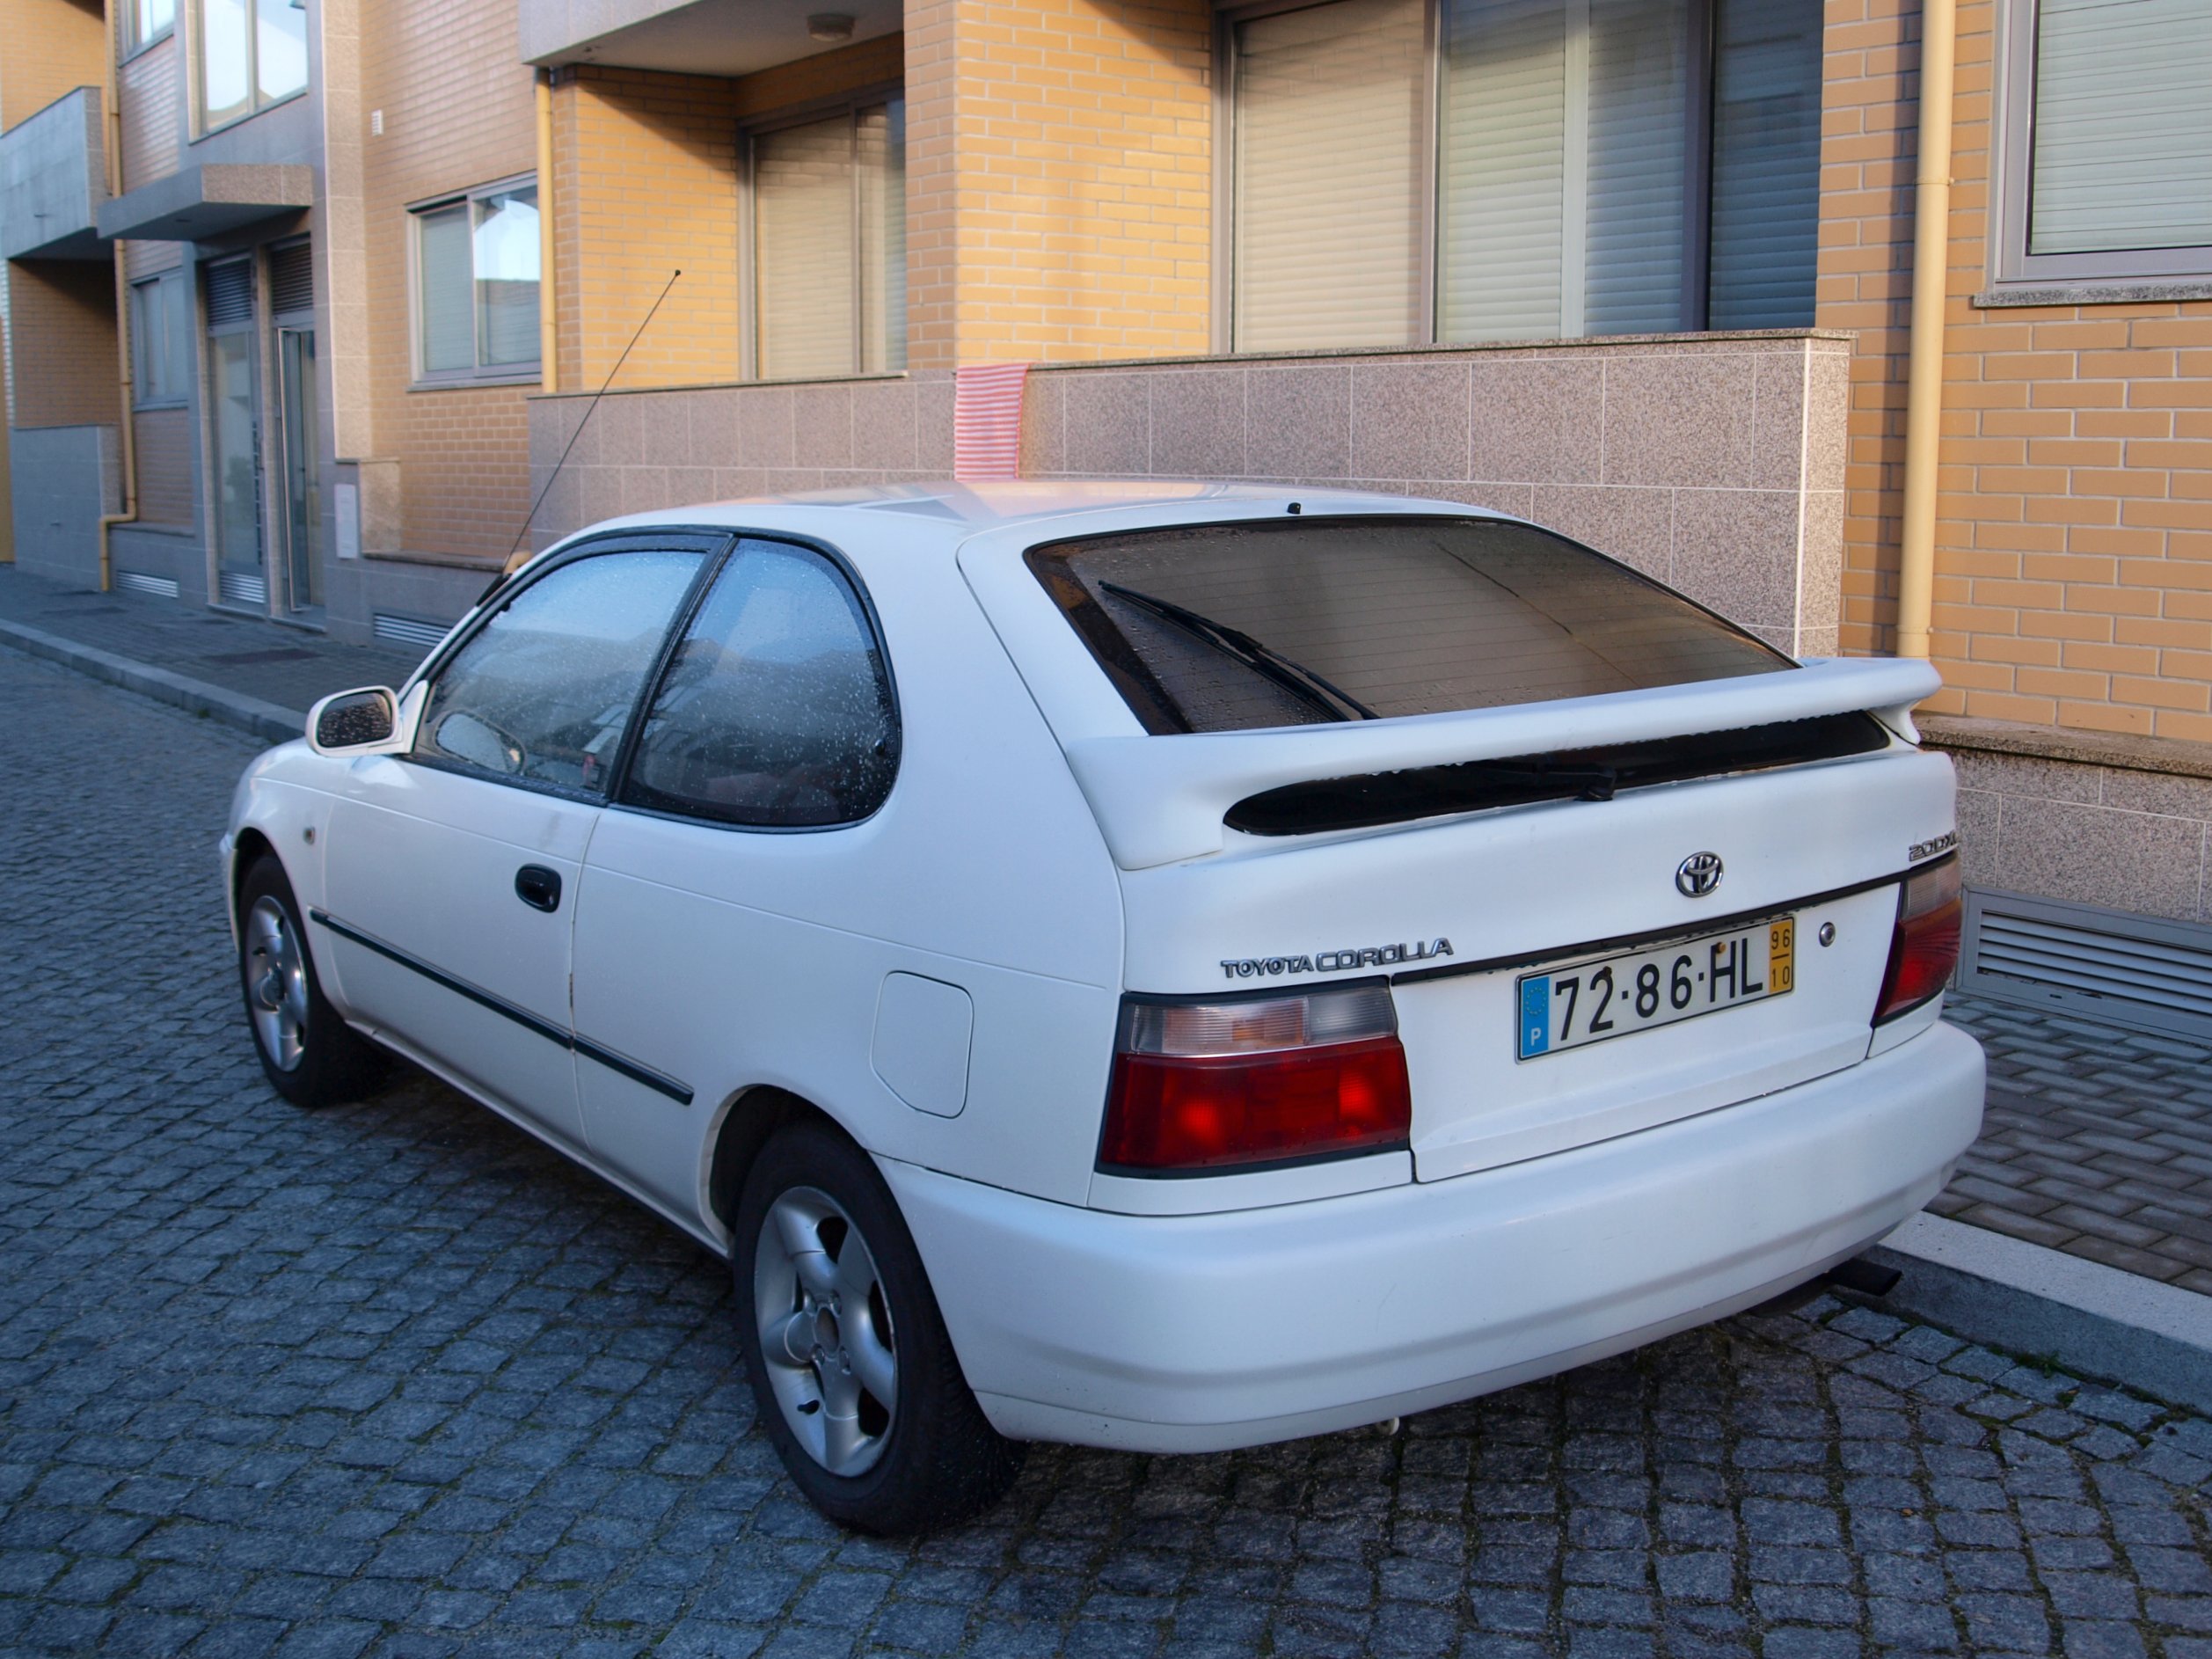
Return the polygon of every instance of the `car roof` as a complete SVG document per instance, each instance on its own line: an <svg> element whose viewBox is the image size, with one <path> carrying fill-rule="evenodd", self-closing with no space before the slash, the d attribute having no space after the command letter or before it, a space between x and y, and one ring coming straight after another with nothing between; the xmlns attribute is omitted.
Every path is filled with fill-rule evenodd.
<svg viewBox="0 0 2212 1659"><path fill-rule="evenodd" d="M865 486L741 498L640 513L595 523L580 534L670 526L794 530L828 536L834 527L897 516L908 534L901 538L952 547L979 532L1088 515L1122 520L1132 515L1157 523L1163 508L1201 523L1214 515L1246 518L1309 506L1325 513L1454 512L1502 518L1512 515L1464 502L1420 500L1400 495L1291 485L1261 485L1151 479L1109 480L933 481ZM933 525L941 535L914 537L915 529Z"/></svg>

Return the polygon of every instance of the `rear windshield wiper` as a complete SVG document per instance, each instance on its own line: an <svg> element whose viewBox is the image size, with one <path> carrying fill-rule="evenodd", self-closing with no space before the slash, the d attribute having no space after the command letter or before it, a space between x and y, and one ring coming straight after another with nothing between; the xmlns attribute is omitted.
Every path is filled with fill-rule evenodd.
<svg viewBox="0 0 2212 1659"><path fill-rule="evenodd" d="M1613 800L1620 779L1617 767L1605 764L1576 765L1553 763L1547 757L1538 757L1536 764L1505 760L1464 763L1470 771L1501 787L1565 792L1573 791L1577 798L1590 802Z"/></svg>
<svg viewBox="0 0 2212 1659"><path fill-rule="evenodd" d="M1111 582L1099 582L1099 590L1163 618L1255 671L1330 720L1380 719L1378 713L1311 669L1280 654L1248 634L1169 601Z"/></svg>

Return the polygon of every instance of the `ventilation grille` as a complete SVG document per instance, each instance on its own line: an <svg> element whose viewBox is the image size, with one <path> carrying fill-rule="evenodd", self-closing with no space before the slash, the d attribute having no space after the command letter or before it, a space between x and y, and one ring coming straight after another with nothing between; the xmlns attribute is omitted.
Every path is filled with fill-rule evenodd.
<svg viewBox="0 0 2212 1659"><path fill-rule="evenodd" d="M273 250L270 255L270 288L273 315L281 317L294 313L311 312L314 305L310 244L303 242Z"/></svg>
<svg viewBox="0 0 2212 1659"><path fill-rule="evenodd" d="M172 599L180 597L180 586L176 579L134 572L118 570L113 574L116 587L125 590Z"/></svg>
<svg viewBox="0 0 2212 1659"><path fill-rule="evenodd" d="M239 571L223 570L219 576L219 592L221 599L230 603L266 609L268 596L266 578L262 574Z"/></svg>
<svg viewBox="0 0 2212 1659"><path fill-rule="evenodd" d="M252 321L254 313L251 260L240 259L207 267L205 284L208 327L211 329Z"/></svg>
<svg viewBox="0 0 2212 1659"><path fill-rule="evenodd" d="M2108 1022L2147 1029L2212 1037L2212 927L2008 894L1976 891L1968 895L1961 989L2002 999L2063 1008Z"/></svg>
<svg viewBox="0 0 2212 1659"><path fill-rule="evenodd" d="M376 612L373 620L374 633L378 639L428 649L439 644L450 629L451 624L437 623L391 613Z"/></svg>

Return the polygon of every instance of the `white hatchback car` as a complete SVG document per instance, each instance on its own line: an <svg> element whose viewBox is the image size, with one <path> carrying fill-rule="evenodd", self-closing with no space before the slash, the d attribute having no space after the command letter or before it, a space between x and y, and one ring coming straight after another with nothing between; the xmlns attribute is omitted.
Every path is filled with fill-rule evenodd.
<svg viewBox="0 0 2212 1659"><path fill-rule="evenodd" d="M1908 710L1938 683L1922 662L1792 660L1656 582L1536 526L1449 503L1331 493L1151 485L912 487L647 514L592 529L533 559L462 621L404 688L340 694L245 773L223 844L247 1011L272 1084L301 1105L347 1098L379 1044L412 1058L617 1185L732 1261L746 1372L793 1479L827 1515L872 1531L912 1531L975 1511L1004 1488L1025 1439L1171 1452L1216 1451L1376 1421L1567 1368L1767 1298L1852 1255L1935 1195L1981 1122L1982 1053L1938 1017L1960 927L1952 767L1916 744Z"/></svg>

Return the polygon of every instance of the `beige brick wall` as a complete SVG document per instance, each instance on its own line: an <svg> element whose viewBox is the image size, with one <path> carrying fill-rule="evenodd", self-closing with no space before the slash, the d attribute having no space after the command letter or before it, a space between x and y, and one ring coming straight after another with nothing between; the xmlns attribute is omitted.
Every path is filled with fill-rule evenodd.
<svg viewBox="0 0 2212 1659"><path fill-rule="evenodd" d="M116 423L119 403L113 267L109 261L22 260L6 264L14 398L13 427L28 428Z"/></svg>
<svg viewBox="0 0 2212 1659"><path fill-rule="evenodd" d="M516 1L385 0L363 15L360 90L364 111L383 110L383 133L363 140L362 164L374 458L398 459L403 506L400 541L406 551L503 558L527 512L528 398L536 384L413 391L408 204L536 169L533 72L515 59Z"/></svg>
<svg viewBox="0 0 2212 1659"><path fill-rule="evenodd" d="M1933 653L1946 678L1936 711L2087 730L2212 741L2212 301L1976 309L1971 300L1986 284L1994 10L1989 0L1960 5ZM1843 641L1848 650L1887 650L1894 618L1916 140L1918 6L1906 0L1829 0L1819 325L1858 330L1848 464Z"/></svg>
<svg viewBox="0 0 2212 1659"><path fill-rule="evenodd" d="M117 69L121 132L120 153L123 186L127 192L175 172L180 164L183 128L183 61L177 34L123 62Z"/></svg>
<svg viewBox="0 0 2212 1659"><path fill-rule="evenodd" d="M1011 359L1061 362L1201 353L1209 348L1212 16L1203 0L1124 4L1118 0L938 0L908 6L909 361L919 368Z"/></svg>
<svg viewBox="0 0 2212 1659"><path fill-rule="evenodd" d="M740 373L738 131L734 82L589 67L566 74L556 95L557 253L562 388L601 386L674 271L683 273L622 371L623 386L683 385L734 380Z"/></svg>
<svg viewBox="0 0 2212 1659"><path fill-rule="evenodd" d="M14 127L78 86L102 84L106 43L104 11L98 0L0 0L0 131Z"/></svg>

